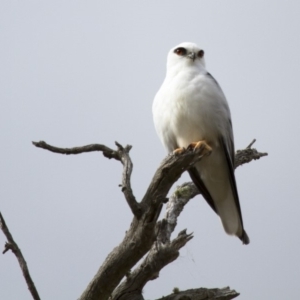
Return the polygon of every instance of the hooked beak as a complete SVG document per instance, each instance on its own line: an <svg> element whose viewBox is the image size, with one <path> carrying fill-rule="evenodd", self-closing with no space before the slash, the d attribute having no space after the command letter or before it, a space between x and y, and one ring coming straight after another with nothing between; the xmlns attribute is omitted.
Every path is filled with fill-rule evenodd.
<svg viewBox="0 0 300 300"><path fill-rule="evenodd" d="M195 53L194 52L190 52L187 56L189 58L193 60L194 62L195 58Z"/></svg>

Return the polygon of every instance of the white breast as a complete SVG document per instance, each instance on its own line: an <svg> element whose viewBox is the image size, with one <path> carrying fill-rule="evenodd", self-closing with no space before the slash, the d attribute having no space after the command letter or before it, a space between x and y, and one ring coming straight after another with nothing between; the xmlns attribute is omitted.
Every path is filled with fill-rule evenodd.
<svg viewBox="0 0 300 300"><path fill-rule="evenodd" d="M191 143L204 139L213 144L217 143L218 137L225 130L224 123L227 124L230 117L228 106L224 94L215 81L209 76L205 74L199 74L199 71L190 70L187 72L181 72L175 76L167 76L162 86L156 95L153 105L153 113L155 128L162 142L169 152L173 150L177 147L185 147Z"/></svg>

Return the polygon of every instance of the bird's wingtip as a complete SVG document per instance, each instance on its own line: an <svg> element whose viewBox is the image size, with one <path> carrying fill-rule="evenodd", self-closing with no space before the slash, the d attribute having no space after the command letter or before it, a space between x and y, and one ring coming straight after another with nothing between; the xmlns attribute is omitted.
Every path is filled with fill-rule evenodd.
<svg viewBox="0 0 300 300"><path fill-rule="evenodd" d="M250 242L250 240L245 230L243 230L242 235L239 237L243 244L248 245Z"/></svg>

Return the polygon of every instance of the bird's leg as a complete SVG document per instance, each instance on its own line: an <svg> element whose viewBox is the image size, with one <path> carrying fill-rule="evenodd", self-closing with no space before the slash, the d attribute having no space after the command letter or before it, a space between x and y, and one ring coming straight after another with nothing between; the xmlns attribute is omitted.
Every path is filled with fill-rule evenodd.
<svg viewBox="0 0 300 300"><path fill-rule="evenodd" d="M179 155L185 152L187 150L183 147L179 147L181 148L176 148L173 152L174 155Z"/></svg>
<svg viewBox="0 0 300 300"><path fill-rule="evenodd" d="M210 155L212 151L212 148L207 144L205 140L202 141L194 142L188 145L187 150L189 150L198 151L203 153L203 155Z"/></svg>

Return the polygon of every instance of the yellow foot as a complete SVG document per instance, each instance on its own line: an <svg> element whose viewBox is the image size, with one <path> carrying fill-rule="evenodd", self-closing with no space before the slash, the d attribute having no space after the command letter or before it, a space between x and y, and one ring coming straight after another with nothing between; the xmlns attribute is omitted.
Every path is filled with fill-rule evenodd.
<svg viewBox="0 0 300 300"><path fill-rule="evenodd" d="M212 151L212 149L204 140L202 141L194 142L190 144L187 148L189 150L197 151L202 152L203 155L210 155Z"/></svg>
<svg viewBox="0 0 300 300"><path fill-rule="evenodd" d="M183 147L179 148L176 148L173 152L174 155L179 155L185 152L187 150Z"/></svg>

